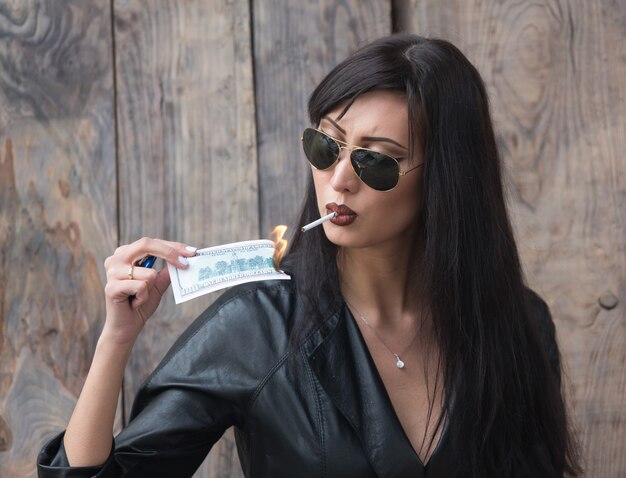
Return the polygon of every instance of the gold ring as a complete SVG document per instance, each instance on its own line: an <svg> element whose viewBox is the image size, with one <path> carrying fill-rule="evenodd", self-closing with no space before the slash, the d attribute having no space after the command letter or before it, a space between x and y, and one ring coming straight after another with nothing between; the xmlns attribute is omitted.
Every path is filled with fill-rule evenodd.
<svg viewBox="0 0 626 478"><path fill-rule="evenodd" d="M133 274L134 266L135 265L131 264L127 275L129 280L133 280L134 278Z"/></svg>

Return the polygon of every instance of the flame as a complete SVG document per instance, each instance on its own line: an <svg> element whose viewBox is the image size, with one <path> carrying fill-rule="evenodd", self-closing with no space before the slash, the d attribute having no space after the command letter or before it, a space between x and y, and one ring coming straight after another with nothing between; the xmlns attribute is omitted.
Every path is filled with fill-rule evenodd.
<svg viewBox="0 0 626 478"><path fill-rule="evenodd" d="M271 237L273 241L275 246L273 259L274 261L274 266L276 270L279 270L280 264L283 256L287 247L288 242L286 239L282 239L288 227L284 225L277 225L271 233Z"/></svg>

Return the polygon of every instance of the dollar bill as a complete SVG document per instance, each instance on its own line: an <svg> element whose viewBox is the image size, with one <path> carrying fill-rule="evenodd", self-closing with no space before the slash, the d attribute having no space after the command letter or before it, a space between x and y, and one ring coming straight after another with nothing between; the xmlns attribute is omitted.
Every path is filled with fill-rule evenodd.
<svg viewBox="0 0 626 478"><path fill-rule="evenodd" d="M189 267L185 269L178 269L168 264L171 281L176 304L178 304L211 292L239 284L256 281L273 280L290 280L290 276L283 272L275 269L273 264L274 244L271 240L253 240L222 245L198 250L195 257L189 257Z"/></svg>

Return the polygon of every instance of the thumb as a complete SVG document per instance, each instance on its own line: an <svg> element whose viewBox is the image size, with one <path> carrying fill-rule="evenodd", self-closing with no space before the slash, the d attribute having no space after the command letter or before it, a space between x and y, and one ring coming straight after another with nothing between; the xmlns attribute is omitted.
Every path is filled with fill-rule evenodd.
<svg viewBox="0 0 626 478"><path fill-rule="evenodd" d="M169 272L167 267L160 270L154 282L154 286L162 297L165 292L171 283Z"/></svg>

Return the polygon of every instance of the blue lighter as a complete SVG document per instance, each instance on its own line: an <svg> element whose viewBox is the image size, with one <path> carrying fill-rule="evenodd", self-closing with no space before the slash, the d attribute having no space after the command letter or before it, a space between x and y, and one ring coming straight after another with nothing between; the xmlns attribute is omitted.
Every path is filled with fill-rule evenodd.
<svg viewBox="0 0 626 478"><path fill-rule="evenodd" d="M147 268L152 268L156 260L155 256L148 255L142 259L137 263L137 266Z"/></svg>
<svg viewBox="0 0 626 478"><path fill-rule="evenodd" d="M156 260L156 256L148 255L139 261L136 265L137 267L152 268ZM128 297L128 301L130 304L134 300L135 296L136 295L132 295Z"/></svg>

